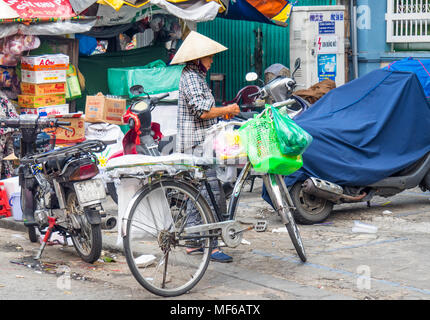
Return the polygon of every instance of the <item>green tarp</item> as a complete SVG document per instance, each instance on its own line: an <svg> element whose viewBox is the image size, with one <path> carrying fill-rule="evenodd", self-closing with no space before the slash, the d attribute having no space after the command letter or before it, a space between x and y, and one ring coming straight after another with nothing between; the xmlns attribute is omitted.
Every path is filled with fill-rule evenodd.
<svg viewBox="0 0 430 320"><path fill-rule="evenodd" d="M184 66L178 65L168 66L161 60L157 60L141 67L113 68L108 69L108 82L109 92L114 95L127 95L131 98L133 97L128 89L134 85L142 85L146 93L153 94L163 93L178 90L180 77Z"/></svg>

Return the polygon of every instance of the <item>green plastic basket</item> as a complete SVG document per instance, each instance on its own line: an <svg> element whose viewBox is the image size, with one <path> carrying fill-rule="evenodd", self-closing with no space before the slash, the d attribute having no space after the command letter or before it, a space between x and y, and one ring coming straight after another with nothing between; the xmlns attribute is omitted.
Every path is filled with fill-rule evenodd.
<svg viewBox="0 0 430 320"><path fill-rule="evenodd" d="M291 174L301 168L303 164L302 156L287 156L282 154L280 150L279 144L273 124L270 118L264 116L260 118L255 118L249 121L239 129L240 137L242 142L246 147L248 157L255 171L259 172L286 175Z"/></svg>

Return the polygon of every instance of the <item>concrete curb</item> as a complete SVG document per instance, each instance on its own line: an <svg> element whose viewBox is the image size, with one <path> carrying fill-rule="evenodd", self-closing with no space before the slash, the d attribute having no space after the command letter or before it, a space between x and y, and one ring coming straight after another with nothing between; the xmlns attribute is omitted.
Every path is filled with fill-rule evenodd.
<svg viewBox="0 0 430 320"><path fill-rule="evenodd" d="M6 218L1 218L0 221L0 228L3 228L17 231L27 233L27 228L22 221L15 221L13 217L8 217ZM118 252L123 252L123 250L122 246L120 246L116 245L116 240L117 236L103 233L102 238L102 242L103 240L102 246L103 250L113 251Z"/></svg>

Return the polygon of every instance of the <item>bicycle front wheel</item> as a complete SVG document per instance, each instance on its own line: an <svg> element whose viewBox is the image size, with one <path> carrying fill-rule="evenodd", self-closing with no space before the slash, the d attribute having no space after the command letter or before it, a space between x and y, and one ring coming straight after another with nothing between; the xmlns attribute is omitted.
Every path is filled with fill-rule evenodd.
<svg viewBox="0 0 430 320"><path fill-rule="evenodd" d="M182 229L191 225L213 223L213 218L210 207L197 189L185 183L168 179L146 186L133 204L127 223L127 233L123 239L126 259L132 274L141 285L153 294L167 297L178 296L190 290L200 281L206 270L210 261L211 243L211 237L208 231L185 235Z"/></svg>
<svg viewBox="0 0 430 320"><path fill-rule="evenodd" d="M302 241L298 227L293 217L293 216L289 210L287 210L286 214L288 218L289 222L286 226L288 232L291 240L302 262L306 262L307 260L305 249Z"/></svg>

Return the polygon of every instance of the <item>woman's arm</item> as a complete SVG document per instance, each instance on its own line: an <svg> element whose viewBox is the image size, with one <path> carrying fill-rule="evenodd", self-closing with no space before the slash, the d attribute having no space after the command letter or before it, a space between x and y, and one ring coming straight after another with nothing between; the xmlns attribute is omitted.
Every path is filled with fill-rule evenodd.
<svg viewBox="0 0 430 320"><path fill-rule="evenodd" d="M234 104L223 107L212 107L209 111L205 111L201 114L200 119L206 120L221 117L227 116L232 117L238 114L239 114L240 110L237 104Z"/></svg>

